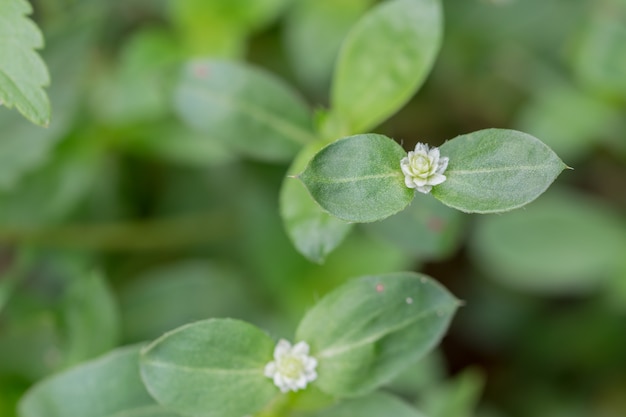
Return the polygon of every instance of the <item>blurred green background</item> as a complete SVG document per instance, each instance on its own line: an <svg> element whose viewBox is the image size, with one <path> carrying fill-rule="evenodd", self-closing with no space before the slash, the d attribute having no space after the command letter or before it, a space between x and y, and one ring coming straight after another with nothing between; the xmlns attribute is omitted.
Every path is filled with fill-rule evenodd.
<svg viewBox="0 0 626 417"><path fill-rule="evenodd" d="M280 77L300 91L315 110L327 106L334 61L346 31L377 1L369 0L40 0L31 2L47 42L42 55L50 68L53 121L47 130L30 124L16 112L0 108L0 415L11 417L20 394L41 378L125 344L149 340L181 324L208 317L240 317L266 329L275 337L288 337L301 316L318 298L350 277L399 270L418 270L435 277L465 302L439 352L419 363L387 388L420 406L430 417L560 417L618 417L626 415L626 0L444 0L445 38L436 65L422 90L394 117L376 129L410 148L419 140L436 145L463 133L489 127L512 128L529 132L548 144L574 170L565 172L545 194L524 209L499 215L466 215L441 205L429 196L419 195L408 210L381 222L359 226L322 266L309 262L295 250L286 235L278 211L278 192L289 164L253 161L185 124L173 108L180 68L189 58L208 57L250 62Z"/></svg>

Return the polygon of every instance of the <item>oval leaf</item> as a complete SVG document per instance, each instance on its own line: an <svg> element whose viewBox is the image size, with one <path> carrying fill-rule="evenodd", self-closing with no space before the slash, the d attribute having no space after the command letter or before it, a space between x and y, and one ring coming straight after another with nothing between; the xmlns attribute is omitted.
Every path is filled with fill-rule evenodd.
<svg viewBox="0 0 626 417"><path fill-rule="evenodd" d="M265 365L271 360L275 343L269 336L259 329L244 322L228 319L213 319L186 325L166 334L147 347L142 353L140 362L142 378L148 390L157 401L171 409L184 414L221 417L239 417L257 412L267 404L279 391L263 373Z"/></svg>
<svg viewBox="0 0 626 417"><path fill-rule="evenodd" d="M282 186L280 194L280 211L286 232L297 250L308 259L317 263L323 263L327 255L331 252L341 243L352 228L351 224L330 215L321 208L307 191L303 184L290 178L286 178ZM296 158L289 172L295 174L305 168L306 164L314 154L326 142L318 141L304 148Z"/></svg>
<svg viewBox="0 0 626 417"><path fill-rule="evenodd" d="M391 0L383 3L367 14L353 29L348 35L340 53L333 81L332 96L332 109L350 128L350 132L364 132L377 125L394 113L412 96L423 82L432 66L440 46L442 27L442 14L440 0Z"/></svg>
<svg viewBox="0 0 626 417"><path fill-rule="evenodd" d="M624 220L615 212L590 198L570 192L552 192L523 210L503 216L488 216L479 222L471 243L472 254L477 262L497 280L512 287L543 293L577 293L589 291L613 274L626 253L626 237Z"/></svg>
<svg viewBox="0 0 626 417"><path fill-rule="evenodd" d="M305 143L313 140L311 114L305 103L290 89L279 80L262 71L234 63L204 60L198 60L189 63L186 67L176 89L175 100L176 109L181 118L190 125L206 134L208 139L219 140L245 155L254 158L271 161L285 161L291 159Z"/></svg>
<svg viewBox="0 0 626 417"><path fill-rule="evenodd" d="M385 136L376 134L365 134L344 138L325 147L312 158L304 172L299 177L320 206L331 214L343 220L355 222L370 222L383 219L405 208L414 197L414 191L405 186L403 174L400 167L400 160L407 154L400 145Z"/></svg>
<svg viewBox="0 0 626 417"><path fill-rule="evenodd" d="M24 16L32 13L31 4L24 0L7 0L0 3L0 56L0 103L10 108L14 106L29 120L39 125L46 126L50 120L50 104L47 96L42 87L51 83L47 68L43 60L34 50L43 47L44 39L38 27L29 19Z"/></svg>
<svg viewBox="0 0 626 417"><path fill-rule="evenodd" d="M408 272L369 276L353 280L323 298L313 309L309 311L299 325L296 340L304 340L310 344L312 353L318 360L318 380L314 382L322 390L334 396L352 396L366 394L392 378L435 346L442 337L459 302L441 285L424 275Z"/></svg>
<svg viewBox="0 0 626 417"><path fill-rule="evenodd" d="M136 417L177 417L178 415L161 407L150 397L140 379L138 363L140 346L133 346L116 350L102 357L46 379L31 388L22 398L18 407L20 417L118 417L124 415Z"/></svg>
<svg viewBox="0 0 626 417"><path fill-rule="evenodd" d="M457 137L443 144L440 148L442 156L449 157L449 164L445 174L448 180L432 189L432 195L447 205L465 212L486 213L503 212L518 208L532 201L544 192L566 166L550 148L535 137L518 131L501 129L486 129Z"/></svg>

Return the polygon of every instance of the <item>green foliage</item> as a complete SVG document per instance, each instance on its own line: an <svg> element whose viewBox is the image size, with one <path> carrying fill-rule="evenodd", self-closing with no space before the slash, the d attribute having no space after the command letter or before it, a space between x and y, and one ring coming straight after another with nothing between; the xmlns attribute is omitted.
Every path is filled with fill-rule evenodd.
<svg viewBox="0 0 626 417"><path fill-rule="evenodd" d="M441 286L424 275L409 273L400 273L365 277L352 281L328 295L306 314L296 331L296 339L307 341L319 362L319 387L327 393L337 396L352 396L366 394L386 382L410 364L420 358L441 339L459 302Z"/></svg>
<svg viewBox="0 0 626 417"><path fill-rule="evenodd" d="M223 142L242 154L255 158L272 161L284 161L292 158L302 146L313 139L310 115L305 103L292 91L280 81L262 71L244 66L240 64L216 61L197 60L187 64L176 89L176 104L177 112L185 122L212 138Z"/></svg>
<svg viewBox="0 0 626 417"><path fill-rule="evenodd" d="M169 409L189 415L196 415L234 417L256 412L265 406L276 394L276 387L263 374L263 367L271 360L274 343L268 335L251 325L240 321L224 319L214 319L187 325L165 334L144 349L141 356L141 375L150 394Z"/></svg>
<svg viewBox="0 0 626 417"><path fill-rule="evenodd" d="M449 157L450 162L445 173L447 180L442 184L434 188L432 194L445 204L466 212L485 213L501 212L518 208L530 202L542 194L566 166L551 149L537 139L525 133L509 130L489 129L460 136L447 142L441 148L442 155Z"/></svg>
<svg viewBox="0 0 626 417"><path fill-rule="evenodd" d="M140 346L117 349L107 355L46 379L30 389L20 402L19 411L21 417L110 417L122 415L131 415L139 417L178 417L174 413L158 406L146 391L139 376L138 361Z"/></svg>
<svg viewBox="0 0 626 417"><path fill-rule="evenodd" d="M366 131L377 125L394 113L410 98L425 79L433 64L439 48L443 24L441 6L439 0L392 0L380 4L355 25L344 42L337 64L332 86L332 110L347 127L347 133L358 133Z"/></svg>
<svg viewBox="0 0 626 417"><path fill-rule="evenodd" d="M47 86L51 81L45 64L41 58L34 50L43 47L44 40L40 31L34 23L24 16L32 12L32 8L26 0L4 0L0 6L0 36L3 40L0 46L0 103L10 108L14 106L27 118L38 125L47 126L50 121L50 103L42 87Z"/></svg>
<svg viewBox="0 0 626 417"><path fill-rule="evenodd" d="M624 0L465 1L411 0L37 0L31 22L26 1L2 0L0 56L0 79L7 69L42 96L42 79L23 65L26 56L45 74L45 67L33 50L46 43L42 56L50 70L53 119L46 130L30 122L17 111L0 111L0 414L4 417L208 416L257 417L420 416L441 417L626 415L624 374L626 280L623 176L626 159L623 43ZM284 383L288 368L272 369L286 353L284 340L309 344L311 360L291 357L293 367L307 362L306 386ZM403 160L417 142L441 146L426 160L412 159L413 183L405 178ZM439 151L446 167L445 178L424 172ZM561 159L576 168L559 179L558 189L548 188L565 166ZM416 183L420 172L431 179L425 188Z"/></svg>
<svg viewBox="0 0 626 417"><path fill-rule="evenodd" d="M382 219L403 210L411 201L415 192L404 185L404 177L401 171L399 162L406 153L399 145L382 135L372 134L365 134L345 138L328 145L314 156L305 170L298 176L318 203L328 212L341 219L354 222L370 222Z"/></svg>
<svg viewBox="0 0 626 417"><path fill-rule="evenodd" d="M512 213L508 216L481 218L472 242L472 249L477 262L497 280L517 288L540 292L555 293L585 292L592 289L607 279L616 271L626 249L626 236L624 232L624 219L610 209L592 199L570 192L556 192L532 204L523 213ZM533 259L532 264L527 261Z"/></svg>
<svg viewBox="0 0 626 417"><path fill-rule="evenodd" d="M351 229L352 225L324 211L313 199L303 184L288 177L283 182L280 195L280 212L286 231L299 252L313 262L322 263L328 254L334 250L344 239ZM297 175L305 169L309 160L327 143L323 141L316 141L307 146L298 154L289 170L290 175Z"/></svg>

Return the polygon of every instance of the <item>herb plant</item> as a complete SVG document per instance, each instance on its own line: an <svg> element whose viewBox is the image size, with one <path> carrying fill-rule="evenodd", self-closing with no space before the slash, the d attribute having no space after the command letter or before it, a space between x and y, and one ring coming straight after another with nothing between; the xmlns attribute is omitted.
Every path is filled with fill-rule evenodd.
<svg viewBox="0 0 626 417"><path fill-rule="evenodd" d="M417 263L449 257L461 239L461 225L470 212L477 226L469 241L469 255L513 288L543 292L577 292L594 285L587 277L600 273L619 274L625 241L622 218L564 190L541 196L567 166L547 144L531 134L509 128L484 127L433 140L372 132L398 115L426 82L444 44L444 9L441 0L270 0L133 2L33 2L49 46L38 56L44 37L27 15L33 11L26 0L0 0L0 63L0 126L7 163L0 171L2 236L7 259L0 293L0 371L7 371L0 388L26 385L0 400L15 406L18 417L209 416L213 417L470 416L484 383L482 373L468 368L452 381L440 382L437 350L459 307L465 304L435 278L414 271ZM623 103L622 78L587 64L592 42L622 36L619 24L605 31L596 21L611 18L601 13L590 22L592 34L581 43L577 69L582 79L609 97L606 101L581 96L573 104L593 109L598 118L584 125L590 129L614 118ZM327 108L313 111L309 102L274 70L244 58L249 42L277 21L285 20L285 48L298 80L316 104L329 97ZM107 18L126 14L139 20L126 22L134 33L114 62L107 62L107 51L124 30L107 30ZM577 245L578 233L610 240L612 250L591 251ZM551 127L528 109L518 125ZM548 106L546 94L573 94L561 86L533 97ZM562 260L551 251L546 262L534 262L553 246L565 248ZM560 234L583 217L588 228L573 228L566 244ZM533 224L557 231L544 239ZM422 400L413 405L400 398L413 396L419 390ZM143 26L142 12L161 23ZM451 46L458 46L453 17ZM575 160L579 148L564 147ZM623 63L601 54L614 67ZM509 213L539 199L527 209Z"/></svg>

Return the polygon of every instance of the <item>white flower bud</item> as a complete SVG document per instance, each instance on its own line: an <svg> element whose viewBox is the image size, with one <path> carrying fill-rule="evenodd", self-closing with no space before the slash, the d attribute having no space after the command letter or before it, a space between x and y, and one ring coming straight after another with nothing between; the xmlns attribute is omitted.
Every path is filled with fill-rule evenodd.
<svg viewBox="0 0 626 417"><path fill-rule="evenodd" d="M423 193L429 193L433 186L443 183L446 179L444 172L448 166L449 158L440 156L440 150L436 147L429 149L428 144L418 143L415 147L415 151L409 151L407 156L400 161L401 168L405 176L405 183L407 187L414 188Z"/></svg>
<svg viewBox="0 0 626 417"><path fill-rule="evenodd" d="M265 367L264 374L268 377L273 379L274 383L282 392L295 391L306 388L308 383L313 381L318 377L315 369L317 365L317 360L309 355L309 345L305 342L300 342L292 347L288 341L281 339L277 344L274 351L274 361L269 362Z"/></svg>

